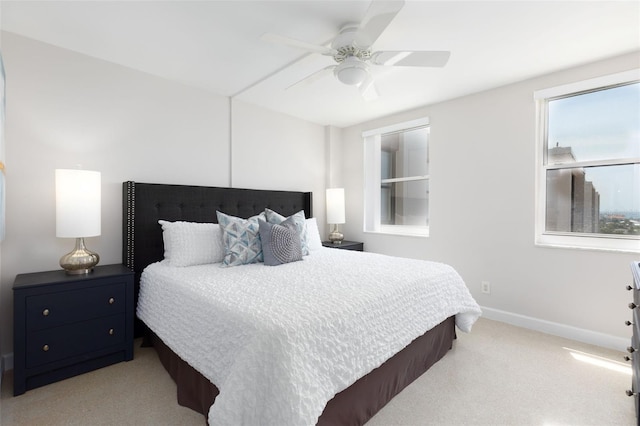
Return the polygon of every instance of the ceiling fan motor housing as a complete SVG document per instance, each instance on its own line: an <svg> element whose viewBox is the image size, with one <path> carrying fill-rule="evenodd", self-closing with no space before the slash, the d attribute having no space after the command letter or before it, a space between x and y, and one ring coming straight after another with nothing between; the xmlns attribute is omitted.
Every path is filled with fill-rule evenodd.
<svg viewBox="0 0 640 426"><path fill-rule="evenodd" d="M371 56L371 51L367 48L361 48L355 43L358 31L358 25L347 25L334 40L331 45L337 52L333 57L338 64L334 70L334 74L338 80L345 84L358 86L368 77L369 73L368 66L365 61L369 60Z"/></svg>

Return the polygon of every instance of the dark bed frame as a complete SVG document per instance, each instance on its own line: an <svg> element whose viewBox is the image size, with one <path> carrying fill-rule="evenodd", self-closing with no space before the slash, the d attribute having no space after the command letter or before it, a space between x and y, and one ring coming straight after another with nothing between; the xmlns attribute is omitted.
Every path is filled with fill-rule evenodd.
<svg viewBox="0 0 640 426"><path fill-rule="evenodd" d="M140 183L129 181L123 183L123 263L135 272L135 299L137 304L140 275L147 265L162 260L164 253L162 233L158 220L200 222L217 222L216 210L235 216L248 218L269 208L287 216L303 210L307 218L312 217L312 193L306 192L260 190L195 186ZM414 341L379 367L363 377L329 401L318 421L318 425L362 425L374 415L391 399L445 355L451 347L455 337L454 318L450 317ZM204 414L205 418L219 391L215 385L181 359L137 319L135 336L145 336L147 341L152 341L164 366L178 385L178 403Z"/></svg>

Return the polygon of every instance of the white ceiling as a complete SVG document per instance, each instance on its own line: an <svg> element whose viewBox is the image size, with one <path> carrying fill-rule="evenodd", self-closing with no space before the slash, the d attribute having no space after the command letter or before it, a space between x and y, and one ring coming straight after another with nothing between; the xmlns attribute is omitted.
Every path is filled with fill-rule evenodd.
<svg viewBox="0 0 640 426"><path fill-rule="evenodd" d="M341 84L331 76L305 87L286 88L306 76L332 63L332 58L262 41L260 35L270 32L316 44L329 42L347 22L360 22L370 1L173 1L1 1L1 29L54 45L261 106L324 125L343 127L412 108L500 86L539 75L640 49L640 1L580 1L409 1L374 45L374 50L448 50L453 52L446 68L377 68L375 75L380 98L371 102L363 101L356 88Z"/></svg>

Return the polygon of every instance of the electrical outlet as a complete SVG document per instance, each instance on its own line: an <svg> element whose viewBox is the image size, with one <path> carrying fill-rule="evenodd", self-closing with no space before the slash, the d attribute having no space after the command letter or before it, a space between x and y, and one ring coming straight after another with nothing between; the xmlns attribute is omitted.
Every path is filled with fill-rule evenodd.
<svg viewBox="0 0 640 426"><path fill-rule="evenodd" d="M488 281L482 281L481 284L481 289L482 293L486 294L490 294L491 293L491 289L490 284Z"/></svg>

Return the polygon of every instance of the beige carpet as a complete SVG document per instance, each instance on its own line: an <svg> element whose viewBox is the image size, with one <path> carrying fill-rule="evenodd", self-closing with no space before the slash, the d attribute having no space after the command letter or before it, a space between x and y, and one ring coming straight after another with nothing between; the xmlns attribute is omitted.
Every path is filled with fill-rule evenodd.
<svg viewBox="0 0 640 426"><path fill-rule="evenodd" d="M620 353L507 325L481 318L470 334L458 333L458 338L449 354L393 400L369 422L367 426L412 425L525 425L551 426L572 425L632 425L635 421L633 400L623 393L630 387L630 369ZM175 385L160 364L153 349L142 348L137 341L134 361L118 364L30 391L18 397L12 397L12 377L9 371L3 379L0 403L0 422L3 426L24 425L206 425L205 417L176 404Z"/></svg>

